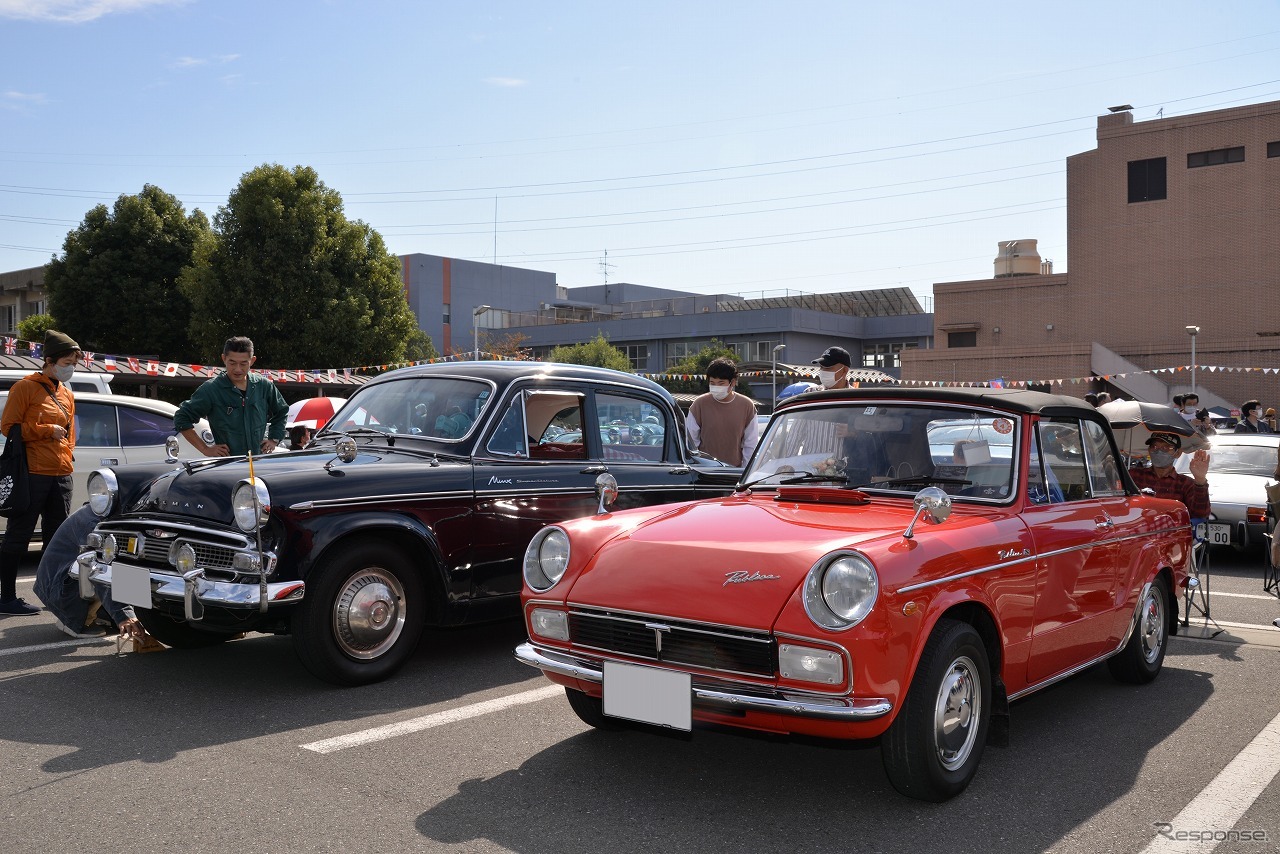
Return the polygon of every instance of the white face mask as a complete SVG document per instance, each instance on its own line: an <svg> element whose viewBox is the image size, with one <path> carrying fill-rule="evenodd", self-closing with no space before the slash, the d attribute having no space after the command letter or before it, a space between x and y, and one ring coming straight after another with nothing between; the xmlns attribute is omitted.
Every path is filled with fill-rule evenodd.
<svg viewBox="0 0 1280 854"><path fill-rule="evenodd" d="M75 365L54 365L54 377L61 383L67 383L73 378Z"/></svg>
<svg viewBox="0 0 1280 854"><path fill-rule="evenodd" d="M709 388L712 395L716 400L724 399L728 396L731 390L730 386L711 385Z"/></svg>
<svg viewBox="0 0 1280 854"><path fill-rule="evenodd" d="M1195 405L1188 405L1183 408L1183 412L1187 414L1194 414L1195 410Z"/></svg>
<svg viewBox="0 0 1280 854"><path fill-rule="evenodd" d="M833 388L837 381L835 371L830 371L820 370L818 373L818 377L819 381L824 388Z"/></svg>

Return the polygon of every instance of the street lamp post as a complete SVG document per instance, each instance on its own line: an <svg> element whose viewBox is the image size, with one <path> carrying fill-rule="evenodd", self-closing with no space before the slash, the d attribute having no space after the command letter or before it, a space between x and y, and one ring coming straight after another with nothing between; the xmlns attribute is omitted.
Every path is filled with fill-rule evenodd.
<svg viewBox="0 0 1280 854"><path fill-rule="evenodd" d="M473 311L473 359L479 361L478 330L478 318L491 309L491 305L485 304L476 307Z"/></svg>
<svg viewBox="0 0 1280 854"><path fill-rule="evenodd" d="M784 344L778 344L773 348L772 355L772 381L773 385L772 392L772 406L776 407L777 397L777 362L779 353L787 346Z"/></svg>
<svg viewBox="0 0 1280 854"><path fill-rule="evenodd" d="M1196 338L1200 330L1200 326L1188 325L1184 329L1191 337L1191 394L1196 395Z"/></svg>

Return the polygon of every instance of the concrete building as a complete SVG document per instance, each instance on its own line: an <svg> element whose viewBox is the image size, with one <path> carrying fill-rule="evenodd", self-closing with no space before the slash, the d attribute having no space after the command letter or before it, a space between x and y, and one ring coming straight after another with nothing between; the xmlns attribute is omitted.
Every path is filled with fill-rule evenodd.
<svg viewBox="0 0 1280 854"><path fill-rule="evenodd" d="M973 381L1097 377L1094 383L1054 385L1052 390L1077 396L1103 389L1160 402L1191 388L1190 371L1150 373L1158 369L1190 365L1194 339L1195 364L1238 370L1196 372L1196 386L1203 403L1236 404L1255 397L1270 405L1280 401L1280 376L1264 371L1280 364L1280 101L1135 123L1130 108L1119 108L1097 119L1097 148L1067 159L1068 273L1055 273L1042 267L1033 241L1008 241L999 246L990 279L935 284L935 349L910 351L904 359L903 379Z"/></svg>
<svg viewBox="0 0 1280 854"><path fill-rule="evenodd" d="M0 335L16 336L18 322L32 315L46 312L43 284L44 266L0 273Z"/></svg>

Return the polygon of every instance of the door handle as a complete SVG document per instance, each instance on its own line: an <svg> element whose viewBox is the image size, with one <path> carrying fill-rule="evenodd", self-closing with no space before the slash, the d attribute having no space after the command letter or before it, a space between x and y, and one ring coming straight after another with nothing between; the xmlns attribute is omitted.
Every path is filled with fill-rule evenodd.
<svg viewBox="0 0 1280 854"><path fill-rule="evenodd" d="M595 465L589 466L581 470L580 474L599 474L608 472L608 466L602 464L600 465Z"/></svg>

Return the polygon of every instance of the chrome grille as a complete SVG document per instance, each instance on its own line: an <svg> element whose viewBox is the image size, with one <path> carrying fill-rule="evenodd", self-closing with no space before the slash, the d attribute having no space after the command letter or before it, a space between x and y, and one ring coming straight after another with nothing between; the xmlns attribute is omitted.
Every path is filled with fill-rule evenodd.
<svg viewBox="0 0 1280 854"><path fill-rule="evenodd" d="M774 678L776 671L776 644L770 634L739 629L604 612L575 611L570 613L570 639L575 645L628 656L709 670ZM654 629L655 624L666 630Z"/></svg>
<svg viewBox="0 0 1280 854"><path fill-rule="evenodd" d="M141 552L137 556L146 564L162 571L175 571L169 559L170 553L175 544L190 544L196 553L197 565L203 568L222 570L232 570L233 556L242 545L223 545L218 543L192 539L192 535L210 536L203 532L185 531L154 523L132 524L117 523L100 525L99 533L113 533L119 541L135 536L141 543ZM174 536L157 536L152 533L156 529L172 532Z"/></svg>

